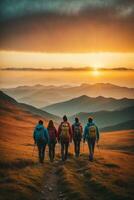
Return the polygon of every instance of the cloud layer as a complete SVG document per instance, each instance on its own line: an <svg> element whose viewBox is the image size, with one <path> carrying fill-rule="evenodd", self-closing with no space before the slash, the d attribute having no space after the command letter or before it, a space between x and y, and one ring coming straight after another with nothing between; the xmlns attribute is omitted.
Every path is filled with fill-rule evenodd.
<svg viewBox="0 0 134 200"><path fill-rule="evenodd" d="M11 50L36 51L57 52L79 52L102 51L134 51L132 43L134 32L134 28L133 24L134 20L134 1L132 0L84 0L44 0L46 1L38 0L24 0L20 1L16 0L0 0L1 15L0 20L1 29L0 33L1 43L0 49Z"/></svg>

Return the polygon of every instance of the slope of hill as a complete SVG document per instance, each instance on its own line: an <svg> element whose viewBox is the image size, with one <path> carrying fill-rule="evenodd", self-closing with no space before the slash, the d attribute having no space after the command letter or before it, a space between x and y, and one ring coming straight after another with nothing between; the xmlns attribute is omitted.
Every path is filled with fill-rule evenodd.
<svg viewBox="0 0 134 200"><path fill-rule="evenodd" d="M125 98L121 99L107 98L99 96L99 97L94 98L84 95L64 102L53 104L43 108L45 111L52 113L56 115L60 115L61 116L65 114L70 115L72 115L79 112L94 112L103 110L107 110L109 111L124 108L124 107L133 106L134 104L134 99L129 99Z"/></svg>
<svg viewBox="0 0 134 200"><path fill-rule="evenodd" d="M130 98L134 98L134 88L132 88L122 87L107 83L98 83L93 85L89 84L83 84L79 86L63 86L65 85L57 86L52 86L54 85L46 86L41 85L27 86L21 86L14 88L7 89L3 89L4 92L14 98L20 102L32 105L37 107L41 107L49 105L58 102L60 102L83 95L87 95L93 97L95 97L103 95L104 97L123 98L125 97Z"/></svg>
<svg viewBox="0 0 134 200"><path fill-rule="evenodd" d="M82 112L84 113L79 113L70 117L69 119L72 123L74 120L75 116L79 117L79 118L83 125L85 125L87 122L87 120L89 116L93 116L94 120L97 124L100 129L106 127L110 126L114 126L118 124L123 123L127 121L133 120L134 118L134 106L130 107L128 107L120 110L110 111L102 111L91 113L86 113Z"/></svg>
<svg viewBox="0 0 134 200"><path fill-rule="evenodd" d="M60 117L59 117L55 115L53 115L47 112L41 110L30 105L25 104L21 103L19 103L11 97L10 97L1 91L0 92L0 109L4 109L4 111L5 111L11 107L11 109L16 109L14 110L19 109L25 111L27 113L32 114L32 116L35 116L42 117L48 120L51 119L55 121L56 122L60 121Z"/></svg>
<svg viewBox="0 0 134 200"><path fill-rule="evenodd" d="M0 92L0 199L4 200L17 199L15 200L24 199L26 200L31 199L36 199L38 198L37 194L40 190L42 183L42 179L44 172L44 168L37 164L37 158L32 156L33 148L33 131L37 121L41 118L46 125L49 119L31 113L26 111L27 110L22 109L21 105L13 99L6 95L2 92ZM46 170L48 168L46 165Z"/></svg>
<svg viewBox="0 0 134 200"><path fill-rule="evenodd" d="M134 130L134 120L129 120L131 121L126 121L122 123L111 126L105 127L100 130L104 132L105 131L106 132L111 131L126 130Z"/></svg>

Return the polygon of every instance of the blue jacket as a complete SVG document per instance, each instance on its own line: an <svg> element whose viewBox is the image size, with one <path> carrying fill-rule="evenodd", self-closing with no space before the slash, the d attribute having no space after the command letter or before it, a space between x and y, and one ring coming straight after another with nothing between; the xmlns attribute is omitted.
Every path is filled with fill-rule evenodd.
<svg viewBox="0 0 134 200"><path fill-rule="evenodd" d="M96 123L91 122L93 123L90 123L88 122L84 129L83 139L86 140L90 139L89 138L89 127L94 125L96 128L96 132L97 130L96 135L98 141L99 139L99 132L98 127L94 124Z"/></svg>
<svg viewBox="0 0 134 200"><path fill-rule="evenodd" d="M42 137L43 135L44 144L47 144L49 141L49 137L47 129L42 125L38 124L35 128L34 130L33 137L36 143L38 143L40 139L40 130L41 132Z"/></svg>

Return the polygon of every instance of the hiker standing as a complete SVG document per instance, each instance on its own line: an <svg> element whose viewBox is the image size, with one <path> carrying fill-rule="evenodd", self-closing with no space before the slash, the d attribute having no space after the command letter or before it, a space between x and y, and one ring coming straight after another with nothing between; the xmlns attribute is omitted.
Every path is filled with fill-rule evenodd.
<svg viewBox="0 0 134 200"><path fill-rule="evenodd" d="M88 122L86 126L85 126L83 138L83 142L85 142L85 140L87 141L89 149L89 160L92 161L93 161L94 152L95 144L95 143L99 141L99 132L98 128L93 121L93 119L94 118L90 117L88 118Z"/></svg>
<svg viewBox="0 0 134 200"><path fill-rule="evenodd" d="M36 144L37 144L39 155L39 162L42 163L44 162L45 152L46 146L49 140L48 132L46 128L44 127L42 119L41 121L40 119L36 127L35 128L33 136L35 143Z"/></svg>
<svg viewBox="0 0 134 200"><path fill-rule="evenodd" d="M61 144L61 152L62 160L65 161L67 159L68 155L68 151L69 143L72 142L72 132L71 127L66 116L63 116L63 123L62 121L58 129L58 140Z"/></svg>
<svg viewBox="0 0 134 200"><path fill-rule="evenodd" d="M50 120L48 124L47 131L48 129L49 139L49 157L51 162L53 162L53 161L55 157L55 146L57 142L57 131L52 120Z"/></svg>
<svg viewBox="0 0 134 200"><path fill-rule="evenodd" d="M75 122L72 126L72 130L73 136L74 146L75 156L78 157L80 153L80 141L81 143L83 129L81 123L80 124L79 119L77 116L75 119Z"/></svg>

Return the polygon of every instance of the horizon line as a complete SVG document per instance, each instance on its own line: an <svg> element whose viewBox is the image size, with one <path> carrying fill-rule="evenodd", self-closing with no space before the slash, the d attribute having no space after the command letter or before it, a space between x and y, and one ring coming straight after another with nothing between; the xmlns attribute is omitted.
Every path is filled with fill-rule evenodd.
<svg viewBox="0 0 134 200"><path fill-rule="evenodd" d="M134 68L134 67L130 68L131 67L118 67L112 68L114 67L109 68L103 67L98 68L96 67L55 67L57 68L53 67L48 68L42 67L44 68L30 67L25 68L27 67L0 67L0 71L8 70L8 71L12 70L10 71L92 71L99 70L97 71L102 70L102 71L104 70L108 71L113 70L117 71L120 70L118 71L122 70L120 71L132 70L133 72Z"/></svg>

